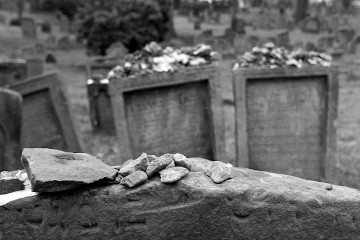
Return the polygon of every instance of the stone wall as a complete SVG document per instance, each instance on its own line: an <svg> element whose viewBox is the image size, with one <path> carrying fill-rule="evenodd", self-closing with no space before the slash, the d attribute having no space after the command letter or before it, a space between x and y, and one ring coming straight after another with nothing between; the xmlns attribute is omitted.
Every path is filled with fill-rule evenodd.
<svg viewBox="0 0 360 240"><path fill-rule="evenodd" d="M23 240L90 239L154 239L158 240L167 239L204 239L208 240L217 239L280 239L313 239L357 239L360 235L360 192L354 189L305 180L293 177L245 169L233 168L233 178L217 185L202 172L190 172L188 176L175 184L164 184L156 177L139 187L130 190L118 184L109 186L89 186L85 188L63 192L23 197L5 204L1 204L5 198L11 198L15 194L27 194L26 190L0 196L0 239Z"/></svg>

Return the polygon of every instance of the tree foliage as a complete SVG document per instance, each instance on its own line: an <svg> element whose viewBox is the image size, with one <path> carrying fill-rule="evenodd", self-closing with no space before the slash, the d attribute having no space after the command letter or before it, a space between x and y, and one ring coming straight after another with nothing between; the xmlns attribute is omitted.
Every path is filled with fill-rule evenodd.
<svg viewBox="0 0 360 240"><path fill-rule="evenodd" d="M166 14L162 11L159 2L162 0L104 0L90 1L80 8L76 18L78 37L79 40L84 40L88 49L94 54L99 55L105 55L107 49L112 43L120 41L131 52L141 48L146 44L152 41L162 41L170 30L169 19L166 18Z"/></svg>

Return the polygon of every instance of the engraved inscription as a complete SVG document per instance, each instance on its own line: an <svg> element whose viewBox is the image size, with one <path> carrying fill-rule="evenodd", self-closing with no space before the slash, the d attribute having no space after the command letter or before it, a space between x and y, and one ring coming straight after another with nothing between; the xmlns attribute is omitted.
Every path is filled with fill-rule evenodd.
<svg viewBox="0 0 360 240"><path fill-rule="evenodd" d="M251 168L261 170L292 175L313 180L320 180L321 166L321 160L323 156L323 138L322 134L325 128L324 115L326 111L325 86L325 82L323 78L318 78L278 79L269 81L261 80L253 80L249 81L246 90L248 134L249 158Z"/></svg>
<svg viewBox="0 0 360 240"><path fill-rule="evenodd" d="M171 153L180 152L190 157L203 157L211 160L213 156L211 140L210 100L207 82L203 81L202 82L190 83L168 87L164 87L125 93L124 96L128 128L134 155L138 157L143 151L158 155L170 152Z"/></svg>
<svg viewBox="0 0 360 240"><path fill-rule="evenodd" d="M48 90L43 90L23 96L23 129L22 140L25 147L33 147L50 148L62 150L66 150L66 145L62 135L60 125L56 116L54 107L52 105L49 92Z"/></svg>

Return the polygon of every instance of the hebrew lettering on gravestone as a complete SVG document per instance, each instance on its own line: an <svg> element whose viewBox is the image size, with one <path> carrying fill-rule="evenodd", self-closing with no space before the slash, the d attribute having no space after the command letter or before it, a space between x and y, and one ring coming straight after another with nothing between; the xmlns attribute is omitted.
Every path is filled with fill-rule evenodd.
<svg viewBox="0 0 360 240"><path fill-rule="evenodd" d="M69 107L69 103L60 79L57 73L47 73L11 85L10 88L20 93L23 98L23 120L22 142L24 147L33 148L50 148L75 152L82 152L82 146L77 127Z"/></svg>
<svg viewBox="0 0 360 240"><path fill-rule="evenodd" d="M205 66L182 69L174 73L155 73L143 76L137 76L133 78L115 79L110 81L110 91L117 135L119 140L120 154L122 161L138 156L143 152L159 155L170 152L180 152L188 156L204 157L209 159L227 161L224 152L224 136L221 91L221 85L217 68L213 66Z"/></svg>
<svg viewBox="0 0 360 240"><path fill-rule="evenodd" d="M234 73L234 90L236 110L237 154L237 166L248 167L259 170L292 175L311 180L322 180L330 177L334 166L335 130L333 123L336 118L338 98L337 70L333 68L306 67L302 69L285 68L279 69L240 69Z"/></svg>
<svg viewBox="0 0 360 240"><path fill-rule="evenodd" d="M0 171L9 171L23 168L20 160L22 149L20 140L21 130L22 117L21 113L22 109L22 102L21 95L16 92L6 89L0 88Z"/></svg>
<svg viewBox="0 0 360 240"><path fill-rule="evenodd" d="M35 20L33 18L25 17L23 18L22 19L21 25L23 36L24 38L35 39L37 38L37 29Z"/></svg>

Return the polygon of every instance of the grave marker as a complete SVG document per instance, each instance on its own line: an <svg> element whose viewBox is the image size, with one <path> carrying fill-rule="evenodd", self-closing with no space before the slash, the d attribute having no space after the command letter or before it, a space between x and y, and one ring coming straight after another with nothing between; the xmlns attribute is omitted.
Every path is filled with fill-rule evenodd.
<svg viewBox="0 0 360 240"><path fill-rule="evenodd" d="M35 39L37 38L37 29L35 21L33 18L25 17L23 17L22 20L21 25L23 36L24 38Z"/></svg>
<svg viewBox="0 0 360 240"><path fill-rule="evenodd" d="M26 77L27 72L26 67L26 61L24 60L7 60L3 62L0 62L0 86L3 86L11 83L17 81L27 78Z"/></svg>
<svg viewBox="0 0 360 240"><path fill-rule="evenodd" d="M0 89L0 171L9 171L23 168L20 160L22 149L20 141L21 125L22 117L21 112L22 102L21 95L13 91L6 89Z"/></svg>
<svg viewBox="0 0 360 240"><path fill-rule="evenodd" d="M110 91L117 135L119 139L119 148L121 161L136 157L144 151L152 154L159 155L170 152L180 152L190 157L198 156L214 160L227 161L224 152L224 136L221 93L221 84L217 67L213 66L202 66L182 69L174 73L156 73L121 79L111 79L110 84Z"/></svg>
<svg viewBox="0 0 360 240"><path fill-rule="evenodd" d="M22 142L24 147L31 148L35 147L56 149L75 152L82 152L82 145L79 136L78 131L69 108L69 103L64 92L59 76L55 73L47 73L40 76L33 77L21 82L10 85L10 88L22 94L23 100L23 121Z"/></svg>
<svg viewBox="0 0 360 240"><path fill-rule="evenodd" d="M333 68L306 67L302 69L285 68L277 69L242 69L234 73L234 91L236 110L237 152L238 166L279 173L288 174L312 180L322 180L331 177L334 163L335 135L334 121L337 113L338 91L337 70Z"/></svg>

